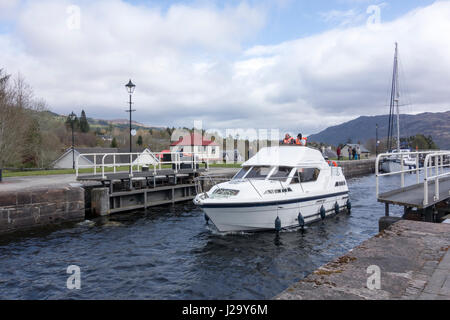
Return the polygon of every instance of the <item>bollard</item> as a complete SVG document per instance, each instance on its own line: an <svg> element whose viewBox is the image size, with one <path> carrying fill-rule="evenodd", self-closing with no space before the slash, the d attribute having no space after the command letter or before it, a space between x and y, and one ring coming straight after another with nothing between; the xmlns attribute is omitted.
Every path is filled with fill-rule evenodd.
<svg viewBox="0 0 450 320"><path fill-rule="evenodd" d="M95 216L102 216L109 215L110 213L109 193L109 189L107 188L94 188L91 192L91 214Z"/></svg>

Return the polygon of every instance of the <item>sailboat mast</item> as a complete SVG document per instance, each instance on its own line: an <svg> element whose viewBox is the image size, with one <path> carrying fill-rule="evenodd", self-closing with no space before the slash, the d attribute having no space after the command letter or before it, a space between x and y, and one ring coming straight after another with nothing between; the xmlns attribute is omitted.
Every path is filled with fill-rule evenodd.
<svg viewBox="0 0 450 320"><path fill-rule="evenodd" d="M395 87L395 97L394 99L396 107L397 119L397 149L399 153L400 151L400 125L399 123L400 119L399 104L399 100L400 94L399 96L398 81L398 45L399 44L395 43L395 54L394 67Z"/></svg>

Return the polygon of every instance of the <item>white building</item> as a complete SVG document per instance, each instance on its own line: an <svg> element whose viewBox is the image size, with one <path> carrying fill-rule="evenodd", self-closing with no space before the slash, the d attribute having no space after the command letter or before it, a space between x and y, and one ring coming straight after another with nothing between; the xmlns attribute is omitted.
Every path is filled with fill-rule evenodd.
<svg viewBox="0 0 450 320"><path fill-rule="evenodd" d="M219 145L213 141L209 140L205 140L202 135L195 134L191 134L183 137L179 140L172 143L170 147L171 152L181 152L185 155L197 154L200 159L206 159L216 161L220 160L222 155L221 154Z"/></svg>

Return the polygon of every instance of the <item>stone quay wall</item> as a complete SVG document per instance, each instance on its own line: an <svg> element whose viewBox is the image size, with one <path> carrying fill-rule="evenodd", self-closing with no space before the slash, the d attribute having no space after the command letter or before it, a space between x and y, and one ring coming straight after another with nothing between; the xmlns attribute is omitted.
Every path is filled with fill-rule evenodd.
<svg viewBox="0 0 450 320"><path fill-rule="evenodd" d="M0 234L8 233L20 230L28 229L33 227L64 223L84 220L85 214L85 200L84 189L80 187L68 187L42 188L17 191L4 191L0 192Z"/></svg>

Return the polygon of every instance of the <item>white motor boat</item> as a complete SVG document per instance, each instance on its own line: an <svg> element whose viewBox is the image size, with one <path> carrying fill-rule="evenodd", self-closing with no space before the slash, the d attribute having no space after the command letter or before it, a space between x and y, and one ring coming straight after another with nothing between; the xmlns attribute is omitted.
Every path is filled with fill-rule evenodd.
<svg viewBox="0 0 450 320"><path fill-rule="evenodd" d="M267 230L279 230L285 228L302 226L321 219L345 209L351 210L346 180L340 167L333 167L325 160L320 151L308 147L296 146L279 146L261 149L257 154L242 165L242 169L229 181L215 185L208 192L199 194L194 198L194 203L203 209L207 218L211 220L220 232L254 231Z"/></svg>
<svg viewBox="0 0 450 320"><path fill-rule="evenodd" d="M412 169L416 168L416 159L407 154L402 155L402 153L407 153L411 151L408 149L400 149L400 151L396 150L392 150L392 156L387 157L381 164L381 170L386 173L394 172L398 172L402 170L401 165L401 160L403 160L403 169Z"/></svg>

